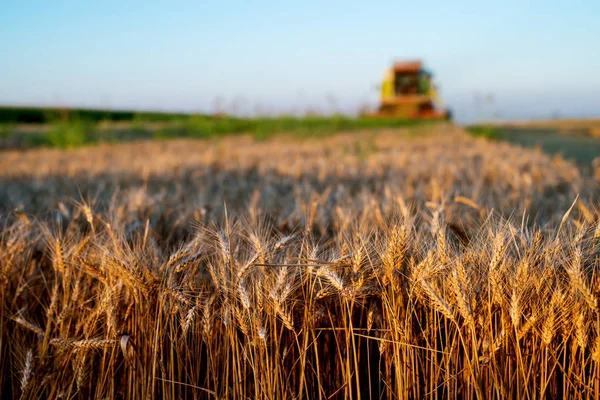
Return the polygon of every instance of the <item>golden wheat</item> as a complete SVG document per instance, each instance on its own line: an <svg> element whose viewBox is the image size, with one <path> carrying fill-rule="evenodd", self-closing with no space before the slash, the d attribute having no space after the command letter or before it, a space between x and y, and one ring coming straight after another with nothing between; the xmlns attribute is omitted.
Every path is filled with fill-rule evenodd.
<svg viewBox="0 0 600 400"><path fill-rule="evenodd" d="M303 141L284 138L259 143L243 137L205 141L143 142L64 151L46 149L3 153L0 162L0 391L5 398L245 398L268 399L315 398L594 398L600 391L600 240L600 216L597 203L600 185L570 162L506 144L470 138L453 126L429 127L415 138L402 131L381 131L367 147L360 133Z"/></svg>

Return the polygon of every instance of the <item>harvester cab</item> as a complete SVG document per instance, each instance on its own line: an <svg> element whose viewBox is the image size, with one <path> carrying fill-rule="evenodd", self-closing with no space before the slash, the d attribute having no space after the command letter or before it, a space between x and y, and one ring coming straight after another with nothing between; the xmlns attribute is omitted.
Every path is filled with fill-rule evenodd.
<svg viewBox="0 0 600 400"><path fill-rule="evenodd" d="M381 88L381 103L375 115L382 117L419 119L450 119L450 112L442 109L441 100L438 95L433 80L432 74L424 68L421 61L413 61L409 62L396 62L386 73Z"/></svg>

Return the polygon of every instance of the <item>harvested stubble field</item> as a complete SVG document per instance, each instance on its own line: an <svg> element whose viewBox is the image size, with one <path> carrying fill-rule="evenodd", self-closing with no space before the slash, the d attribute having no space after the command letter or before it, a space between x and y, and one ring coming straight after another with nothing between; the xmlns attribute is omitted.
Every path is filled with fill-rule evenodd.
<svg viewBox="0 0 600 400"><path fill-rule="evenodd" d="M356 133L299 141L288 137L259 142L243 137L206 141L181 140L108 145L70 150L41 149L0 153L0 339L0 392L8 398L233 398L237 399L356 398L598 398L600 394L600 240L599 183L571 163L530 149L469 137L456 127L443 125L407 130Z"/></svg>

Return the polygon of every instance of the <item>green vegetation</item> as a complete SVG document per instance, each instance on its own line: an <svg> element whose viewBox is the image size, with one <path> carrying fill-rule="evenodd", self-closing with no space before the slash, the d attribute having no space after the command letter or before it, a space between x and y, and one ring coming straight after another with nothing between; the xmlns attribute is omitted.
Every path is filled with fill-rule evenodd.
<svg viewBox="0 0 600 400"><path fill-rule="evenodd" d="M384 118L331 116L327 117L271 117L249 118L227 117L192 115L178 118L173 117L171 121L151 121L138 117L125 124L120 124L92 121L88 119L59 120L49 124L50 129L40 129L34 132L21 132L17 129L8 130L1 140L3 147L15 147L22 148L42 146L64 148L70 148L102 142L125 141L148 139L192 138L205 139L226 135L249 134L258 140L263 140L282 133L301 137L318 137L330 135L336 132L421 125L432 122L400 119Z"/></svg>
<svg viewBox="0 0 600 400"><path fill-rule="evenodd" d="M258 139L264 139L280 133L288 133L303 136L323 136L342 131L376 128L391 128L421 124L421 121L417 121L398 119L380 119L365 117L352 118L341 116L333 116L331 117L291 117L257 118L250 119L228 117L224 118L192 117L186 121L183 125L186 134L193 137L211 137L234 133L248 133ZM173 132L175 136L179 132Z"/></svg>
<svg viewBox="0 0 600 400"><path fill-rule="evenodd" d="M89 124L82 121L76 121L71 123L58 123L53 126L46 136L47 141L52 147L67 148L77 147L89 143L93 136L93 127Z"/></svg>
<svg viewBox="0 0 600 400"><path fill-rule="evenodd" d="M153 112L120 111L112 110L76 109L78 108L51 108L29 107L14 107L6 106L0 108L0 123L10 123L27 124L31 123L42 124L53 123L57 121L64 121L83 120L91 122L112 121L130 121L134 120L151 121L168 121L179 118L186 118L188 114L179 113Z"/></svg>
<svg viewBox="0 0 600 400"><path fill-rule="evenodd" d="M13 127L12 124L0 124L0 140L7 139Z"/></svg>
<svg viewBox="0 0 600 400"><path fill-rule="evenodd" d="M502 135L500 131L496 127L488 125L473 125L466 128L471 135L475 137L484 137L488 139L500 139Z"/></svg>

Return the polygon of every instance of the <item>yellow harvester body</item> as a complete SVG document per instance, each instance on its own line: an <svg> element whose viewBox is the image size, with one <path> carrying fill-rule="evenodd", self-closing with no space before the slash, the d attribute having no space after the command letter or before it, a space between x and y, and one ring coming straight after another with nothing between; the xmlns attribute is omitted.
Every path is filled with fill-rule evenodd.
<svg viewBox="0 0 600 400"><path fill-rule="evenodd" d="M440 109L440 101L430 73L423 68L421 61L396 62L386 73L381 86L380 104L375 116L384 117L419 119L445 119L450 117L447 110Z"/></svg>

